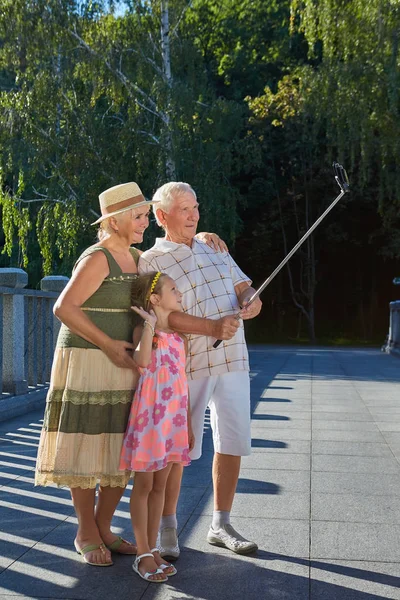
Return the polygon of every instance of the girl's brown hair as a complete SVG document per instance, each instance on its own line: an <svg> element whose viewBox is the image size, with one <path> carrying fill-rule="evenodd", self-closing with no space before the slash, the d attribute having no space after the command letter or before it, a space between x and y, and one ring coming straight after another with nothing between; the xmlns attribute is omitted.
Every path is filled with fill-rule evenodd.
<svg viewBox="0 0 400 600"><path fill-rule="evenodd" d="M131 291L131 304L138 307L141 307L148 312L152 308L150 302L151 293L160 294L163 285L163 281L168 275L161 273L153 287L153 283L159 272L155 271L152 271L139 276L133 280Z"/></svg>

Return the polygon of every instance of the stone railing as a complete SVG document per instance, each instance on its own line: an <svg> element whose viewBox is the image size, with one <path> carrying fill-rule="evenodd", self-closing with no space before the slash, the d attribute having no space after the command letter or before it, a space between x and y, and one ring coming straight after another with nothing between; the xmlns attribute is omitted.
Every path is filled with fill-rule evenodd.
<svg viewBox="0 0 400 600"><path fill-rule="evenodd" d="M40 281L41 290L24 289L28 282L27 273L21 269L0 269L0 395L0 414L5 399L29 394L40 389L44 392L49 381L54 348L60 324L58 320L53 316L53 308L55 301L69 279L61 276L46 277Z"/></svg>
<svg viewBox="0 0 400 600"><path fill-rule="evenodd" d="M390 303L390 319L389 332L387 340L384 345L383 350L388 353L396 354L400 356L400 301L395 301Z"/></svg>

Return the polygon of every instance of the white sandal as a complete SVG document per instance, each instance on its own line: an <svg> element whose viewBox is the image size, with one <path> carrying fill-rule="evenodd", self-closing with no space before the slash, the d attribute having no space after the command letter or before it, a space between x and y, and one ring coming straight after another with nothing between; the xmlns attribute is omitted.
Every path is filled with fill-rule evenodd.
<svg viewBox="0 0 400 600"><path fill-rule="evenodd" d="M155 570L147 572L143 575L139 570L139 564L141 559L145 557L151 557L154 559L153 553L144 553L138 556L137 556L132 566L133 571L137 573L141 578L149 582L154 583L163 583L169 580L167 576L161 568L158 568ZM154 575L159 575L157 574L161 574L165 575L165 579L150 579L150 577Z"/></svg>
<svg viewBox="0 0 400 600"><path fill-rule="evenodd" d="M173 565L170 563L167 564L163 563L158 567L169 577L170 577L177 574L177 570L174 565ZM150 550L153 555L156 552L160 553L160 550L156 547ZM165 569L173 567L173 571L169 573L165 573Z"/></svg>

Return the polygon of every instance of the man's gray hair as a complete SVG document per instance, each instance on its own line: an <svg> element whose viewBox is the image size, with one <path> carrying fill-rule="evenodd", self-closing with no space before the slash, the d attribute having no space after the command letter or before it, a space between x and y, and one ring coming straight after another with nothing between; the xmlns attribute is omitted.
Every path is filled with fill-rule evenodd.
<svg viewBox="0 0 400 600"><path fill-rule="evenodd" d="M185 193L190 193L197 199L196 193L188 183L182 182L169 182L157 189L152 199L153 201L158 203L153 205L153 210L158 225L162 226L157 216L156 210L161 208L164 212L168 213L174 200Z"/></svg>

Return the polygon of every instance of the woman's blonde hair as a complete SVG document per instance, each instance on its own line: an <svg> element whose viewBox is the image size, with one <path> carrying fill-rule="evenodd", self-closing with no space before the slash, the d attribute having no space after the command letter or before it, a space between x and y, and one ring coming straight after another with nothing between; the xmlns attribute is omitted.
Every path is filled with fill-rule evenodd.
<svg viewBox="0 0 400 600"><path fill-rule="evenodd" d="M115 233L115 229L111 226L111 220L114 219L118 223L122 222L128 218L132 219L135 216L136 212L140 210L139 208L131 208L124 212L110 217L105 219L101 222L97 231L97 237L100 242L103 239L108 235Z"/></svg>

